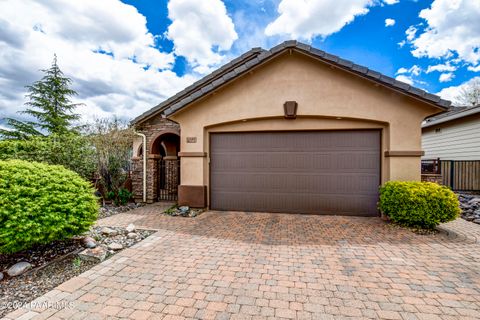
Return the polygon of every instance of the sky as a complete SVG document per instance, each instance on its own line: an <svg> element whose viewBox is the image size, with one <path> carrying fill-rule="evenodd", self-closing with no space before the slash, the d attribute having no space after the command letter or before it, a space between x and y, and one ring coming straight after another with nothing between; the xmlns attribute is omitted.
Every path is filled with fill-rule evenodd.
<svg viewBox="0 0 480 320"><path fill-rule="evenodd" d="M0 118L9 117L25 119L18 111L25 109L25 87L42 77L41 69L48 69L56 53L60 68L73 82L73 88L79 93L73 100L84 104L76 110L84 123L95 119L115 116L125 120L131 120L252 47L270 48L288 39L295 39L347 59L455 102L461 88L480 75L480 0L200 0L81 0L1 0L0 5ZM0 120L0 128L6 124Z"/></svg>

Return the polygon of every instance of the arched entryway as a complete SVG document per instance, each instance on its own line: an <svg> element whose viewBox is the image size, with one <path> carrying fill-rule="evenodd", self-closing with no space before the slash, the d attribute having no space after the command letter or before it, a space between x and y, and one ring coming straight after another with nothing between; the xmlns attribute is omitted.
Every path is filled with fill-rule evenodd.
<svg viewBox="0 0 480 320"><path fill-rule="evenodd" d="M152 171L152 184L154 196L156 201L177 201L178 187L180 180L180 168L178 156L180 145L180 138L178 134L171 132L166 132L164 133L160 133L156 138L151 141L150 150L150 158L152 161L153 170Z"/></svg>

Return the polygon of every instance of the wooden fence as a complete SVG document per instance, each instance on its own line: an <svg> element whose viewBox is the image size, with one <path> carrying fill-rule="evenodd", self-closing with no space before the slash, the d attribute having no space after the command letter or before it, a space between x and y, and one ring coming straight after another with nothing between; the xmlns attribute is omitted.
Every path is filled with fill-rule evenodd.
<svg viewBox="0 0 480 320"><path fill-rule="evenodd" d="M422 173L430 173L441 174L442 178L441 177L442 184L448 186L455 191L473 191L477 192L480 191L480 160L422 160Z"/></svg>

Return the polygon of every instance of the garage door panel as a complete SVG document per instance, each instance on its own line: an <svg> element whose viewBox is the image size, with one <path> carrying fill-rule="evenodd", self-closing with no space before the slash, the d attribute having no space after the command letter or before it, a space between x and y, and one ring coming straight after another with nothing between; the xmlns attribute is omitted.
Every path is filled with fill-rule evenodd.
<svg viewBox="0 0 480 320"><path fill-rule="evenodd" d="M335 174L320 174L316 173L306 174L289 173L285 174L279 174L275 173L269 174L254 174L232 173L230 174L216 174L212 175L213 179L219 182L212 188L212 192L216 193L223 190L227 191L256 192L262 192L273 193L280 192L301 193L307 192L316 193L342 193L349 194L354 192L362 194L377 194L378 175L367 175L351 180L351 176L345 173L341 175Z"/></svg>
<svg viewBox="0 0 480 320"><path fill-rule="evenodd" d="M357 195L352 197L349 195L316 195L313 197L309 194L275 194L273 197L271 193L240 193L220 192L218 206L221 208L230 208L220 210L245 211L253 211L249 208L254 207L256 212L283 212L292 213L315 214L346 215L368 215L367 212L376 212L376 205L369 202L370 197ZM249 201L248 206L242 199L243 196L248 196ZM302 202L302 206L295 205Z"/></svg>
<svg viewBox="0 0 480 320"><path fill-rule="evenodd" d="M327 173L337 169L340 174L344 170L352 169L356 171L364 169L368 170L372 172L378 170L378 161L379 157L378 152L361 152L355 153L349 152L327 153L322 154L302 152L301 154L297 153L290 153L286 152L277 154L269 152L261 152L257 153L253 152L235 153L211 153L211 164L220 172L225 169L229 172L234 169L238 172L243 171L250 172L255 171L266 172L275 172L289 170L302 171L325 170Z"/></svg>
<svg viewBox="0 0 480 320"><path fill-rule="evenodd" d="M307 132L215 133L211 135L210 168L211 208L221 210L256 211L354 215L377 215L376 203L378 198L378 191L380 168L380 132L373 131L327 131Z"/></svg>

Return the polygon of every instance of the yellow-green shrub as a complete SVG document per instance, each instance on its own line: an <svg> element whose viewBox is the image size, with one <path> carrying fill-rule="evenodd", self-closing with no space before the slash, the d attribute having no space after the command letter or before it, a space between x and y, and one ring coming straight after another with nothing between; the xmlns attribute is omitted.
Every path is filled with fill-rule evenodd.
<svg viewBox="0 0 480 320"><path fill-rule="evenodd" d="M405 226L431 229L441 223L451 221L457 218L460 213L459 202L457 197L451 190L444 186L429 182L416 182L390 181L380 188L380 194L379 209L385 214L394 222Z"/></svg>
<svg viewBox="0 0 480 320"><path fill-rule="evenodd" d="M57 240L67 239L87 231L96 219L98 211L98 204L92 186L77 174L63 167L19 160L0 161L0 252L5 253L17 252L31 247L36 244L45 244Z"/></svg>

